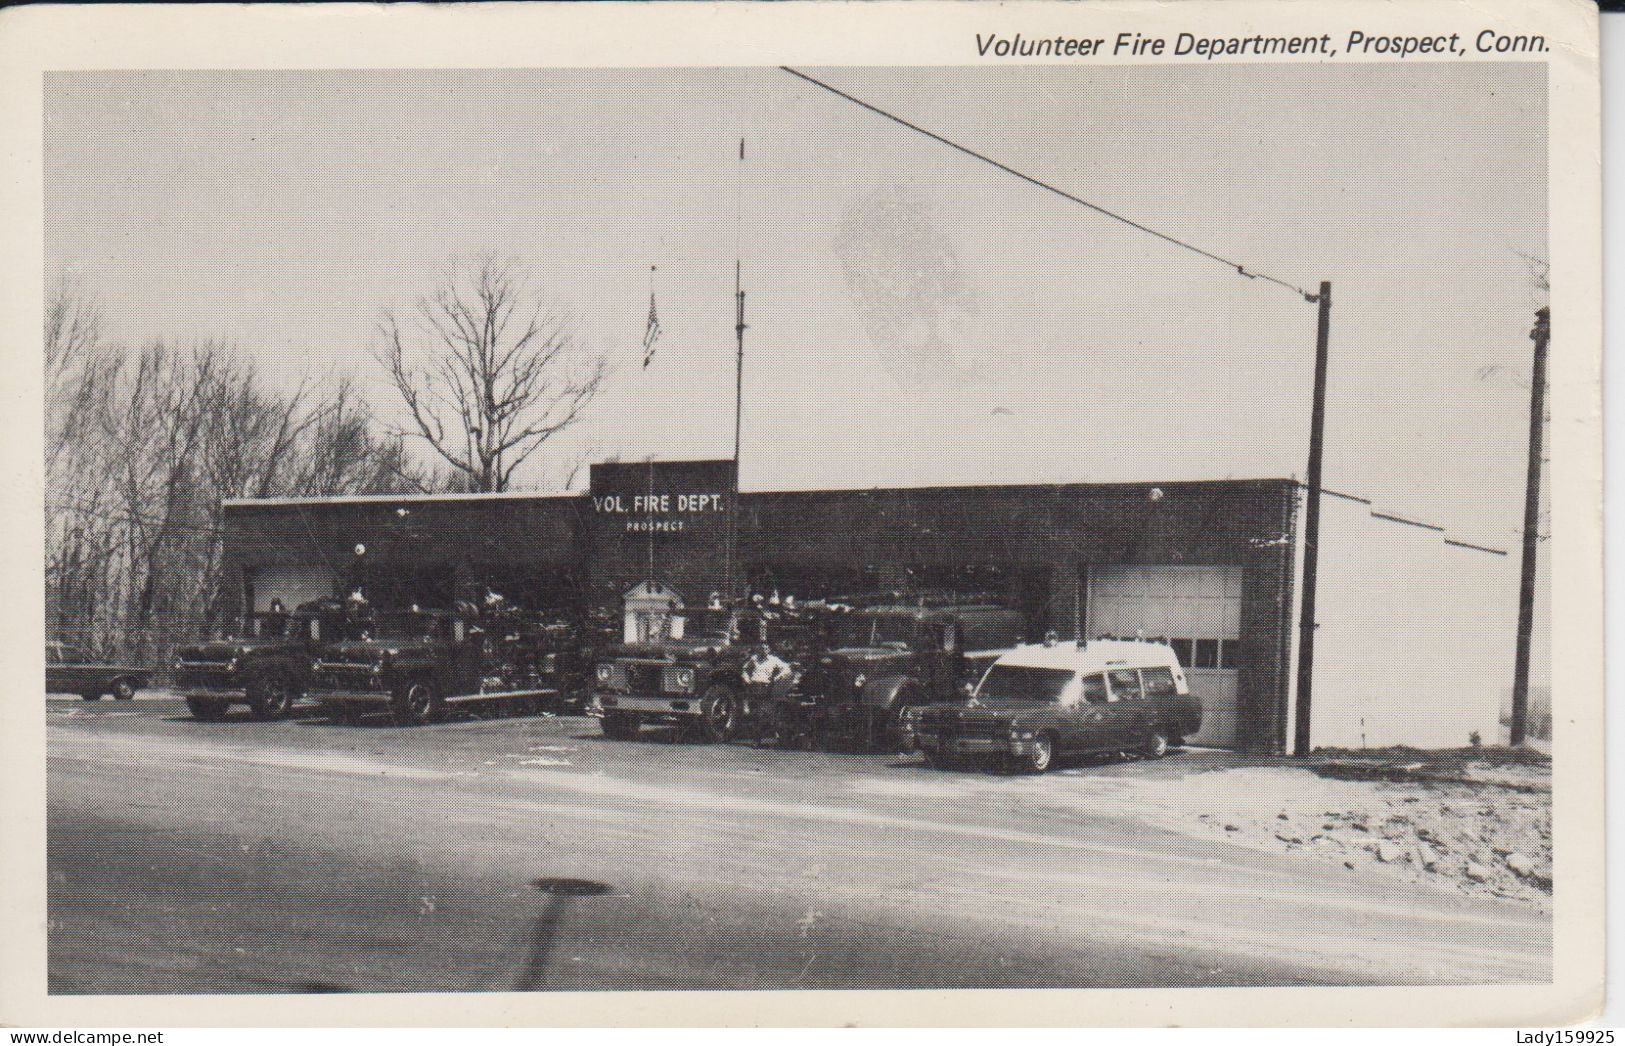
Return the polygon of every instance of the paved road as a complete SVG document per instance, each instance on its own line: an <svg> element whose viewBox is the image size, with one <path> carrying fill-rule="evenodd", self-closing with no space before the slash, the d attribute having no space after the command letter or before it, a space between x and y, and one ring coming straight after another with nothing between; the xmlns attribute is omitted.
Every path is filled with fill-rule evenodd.
<svg viewBox="0 0 1625 1046"><path fill-rule="evenodd" d="M178 702L156 697L121 704L49 701L50 986L53 993L1210 985L1530 982L1550 978L1550 922L1534 912L1318 863L1165 833L1079 789L1099 775L1188 775L1214 760L1191 752L1156 764L1087 765L1042 778L938 773L897 757L783 752L602 739L587 718L470 718L413 730L314 721L193 723Z"/></svg>

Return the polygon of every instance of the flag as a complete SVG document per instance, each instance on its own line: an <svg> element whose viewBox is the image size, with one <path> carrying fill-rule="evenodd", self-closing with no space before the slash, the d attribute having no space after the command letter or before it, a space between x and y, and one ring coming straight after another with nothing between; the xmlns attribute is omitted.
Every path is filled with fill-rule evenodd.
<svg viewBox="0 0 1625 1046"><path fill-rule="evenodd" d="M644 354L642 368L647 369L654 355L655 345L661 330L656 308L654 293L651 291L649 311L646 330L643 340Z"/></svg>

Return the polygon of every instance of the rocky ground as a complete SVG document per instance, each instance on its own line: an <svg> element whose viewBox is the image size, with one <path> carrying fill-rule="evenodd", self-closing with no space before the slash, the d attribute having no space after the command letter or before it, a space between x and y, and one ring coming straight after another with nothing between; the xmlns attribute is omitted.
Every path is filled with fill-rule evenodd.
<svg viewBox="0 0 1625 1046"><path fill-rule="evenodd" d="M1378 866L1393 874L1463 892L1511 898L1549 912L1552 889L1550 761L1538 752L1486 748L1428 751L1402 749L1319 752L1299 763L1233 767L1191 774L1177 781L1143 781L1148 817L1162 824L1248 846L1297 853L1353 868Z"/></svg>

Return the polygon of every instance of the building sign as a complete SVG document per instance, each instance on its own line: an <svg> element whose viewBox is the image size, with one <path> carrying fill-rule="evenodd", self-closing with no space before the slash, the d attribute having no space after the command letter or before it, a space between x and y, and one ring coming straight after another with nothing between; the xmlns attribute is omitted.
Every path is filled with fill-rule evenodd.
<svg viewBox="0 0 1625 1046"><path fill-rule="evenodd" d="M693 517L706 517L726 511L726 501L723 493L655 493L651 494L609 494L592 496L594 511L600 515L625 517L624 528L627 533L681 533Z"/></svg>
<svg viewBox="0 0 1625 1046"><path fill-rule="evenodd" d="M656 580L692 603L725 585L731 573L731 523L736 507L736 468L731 460L597 463L592 466L589 496L582 503L582 516L592 535L594 584L601 592L621 597L632 584Z"/></svg>

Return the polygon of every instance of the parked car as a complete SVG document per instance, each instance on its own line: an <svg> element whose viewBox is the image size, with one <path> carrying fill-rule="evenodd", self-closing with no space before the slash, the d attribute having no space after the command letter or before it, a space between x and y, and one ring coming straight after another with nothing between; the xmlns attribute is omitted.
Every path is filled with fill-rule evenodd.
<svg viewBox="0 0 1625 1046"><path fill-rule="evenodd" d="M951 768L968 759L1013 764L1033 772L1044 772L1063 756L1088 753L1130 751L1157 759L1201 728L1201 702L1191 693L1182 667L1170 646L1152 642L1096 640L1085 643L1026 644L999 658L986 672L968 702L927 706L910 722L915 744L935 768Z"/></svg>
<svg viewBox="0 0 1625 1046"><path fill-rule="evenodd" d="M352 638L322 645L312 669L310 697L324 706L331 719L353 721L371 710L388 710L399 725L418 725L439 719L450 702L500 699L529 702L536 709L561 696L558 681L561 651L546 649L550 641L574 642L574 638L522 626L494 628L477 617L452 611L417 609L385 612L351 625Z"/></svg>
<svg viewBox="0 0 1625 1046"><path fill-rule="evenodd" d="M799 687L803 699L794 707L781 707L781 718L819 739L857 741L871 745L903 740L903 720L909 709L959 699L990 661L1019 642L1026 622L1019 612L993 604L951 604L927 606L881 605L832 614L825 638L826 648L808 667Z"/></svg>
<svg viewBox="0 0 1625 1046"><path fill-rule="evenodd" d="M93 701L110 694L117 700L131 700L136 692L150 684L151 673L146 670L98 661L80 647L60 642L47 642L45 649L47 693L68 693L80 695L84 700Z"/></svg>
<svg viewBox="0 0 1625 1046"><path fill-rule="evenodd" d="M709 742L729 741L747 727L742 669L752 647L764 641L793 668L791 673L776 684L775 696L788 699L799 678L799 666L820 640L816 616L745 606L677 611L666 636L642 643L620 644L605 651L595 667L594 698L605 735L622 741L637 738L644 724L675 724L686 736Z"/></svg>
<svg viewBox="0 0 1625 1046"><path fill-rule="evenodd" d="M214 639L184 646L177 651L174 682L195 719L212 722L224 719L233 705L247 705L254 719L271 720L287 716L305 695L310 683L312 657L320 644L343 636L348 623L348 612L338 600L320 600L300 605L293 613L278 610L250 613L239 626Z"/></svg>

